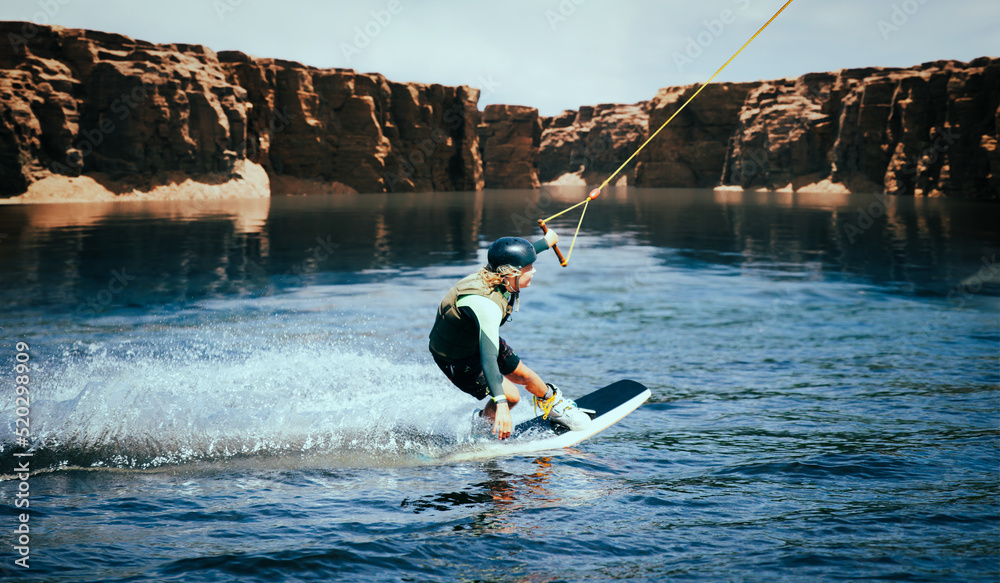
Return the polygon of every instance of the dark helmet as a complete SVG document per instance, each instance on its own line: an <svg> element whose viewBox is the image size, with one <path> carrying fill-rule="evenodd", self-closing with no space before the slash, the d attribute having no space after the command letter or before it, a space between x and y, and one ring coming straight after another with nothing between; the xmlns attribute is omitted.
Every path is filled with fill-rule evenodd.
<svg viewBox="0 0 1000 583"><path fill-rule="evenodd" d="M536 261L536 253L532 244L525 239L517 237L504 237L495 241L489 248L487 257L489 270L495 271L502 266L510 265L520 269Z"/></svg>

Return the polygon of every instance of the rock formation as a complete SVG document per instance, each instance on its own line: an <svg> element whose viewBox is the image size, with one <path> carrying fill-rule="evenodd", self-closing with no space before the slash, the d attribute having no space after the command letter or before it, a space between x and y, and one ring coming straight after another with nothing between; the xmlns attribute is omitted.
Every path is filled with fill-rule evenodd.
<svg viewBox="0 0 1000 583"><path fill-rule="evenodd" d="M483 187L476 131L478 91L465 87L393 83L378 75L335 69L318 69L287 61L254 58L237 52L216 53L198 45L156 45L113 34L7 22L0 24L0 37L11 40L0 45L0 197L22 194L33 184L47 179L87 175L119 194L131 187L150 189L189 176L210 184L245 178L239 172L261 166L275 185L263 184L266 190L285 183L296 190L315 183L332 189L382 192L388 190L475 190Z"/></svg>
<svg viewBox="0 0 1000 583"><path fill-rule="evenodd" d="M1000 100L1000 59L981 58L966 64L954 61L933 62L907 69L858 69L807 75L794 79L764 82L748 94L739 116L739 124L732 136L721 182L746 188L789 189L820 188L859 192L884 192L888 194L1000 198L1000 159L996 148Z"/></svg>
<svg viewBox="0 0 1000 583"><path fill-rule="evenodd" d="M804 187L830 177L829 153L836 139L837 121L837 103L830 99L830 88L839 76L835 74L813 74L794 80L774 81L754 84L744 101L722 165L721 184L748 188L780 188L790 184L795 188ZM761 116L762 109L768 112Z"/></svg>
<svg viewBox="0 0 1000 583"><path fill-rule="evenodd" d="M794 79L747 83L719 83L708 86L667 125L623 173L631 178L630 184L647 187L715 187L824 192L880 192L907 195L1000 198L1000 156L996 148L1000 115L1000 59L981 58L969 63L941 61L906 69L869 68L810 74ZM642 137L611 140L615 153L607 158L615 163L576 181L592 184L603 181L637 146L674 114L699 86L662 88L651 102L634 106L600 106L596 109L615 112L612 122L593 125L594 108L586 107L545 120L539 164L542 182L567 184L567 173L577 173L596 126L599 135L608 135L609 126Z"/></svg>
<svg viewBox="0 0 1000 583"><path fill-rule="evenodd" d="M458 190L472 190L483 188L476 136L478 91L467 87L393 83L376 74L359 74L343 69L316 69L292 62L253 58L240 52L219 52L219 59L231 82L246 91L253 109L248 121L246 158L263 164L271 176L290 177L322 183L342 183L360 192Z"/></svg>
<svg viewBox="0 0 1000 583"><path fill-rule="evenodd" d="M282 193L471 190L486 188L536 188L540 183L593 184L604 180L697 90L697 85L662 89L652 100L631 105L598 104L544 119L531 107L494 104L479 112L477 89L391 81L377 74L360 74L348 69L318 69L297 63L184 44L156 45L115 34L0 21L0 124L0 198L19 197L17 201L83 199L91 189L105 198L259 196ZM644 187L711 187L1000 198L1000 153L996 150L1000 115L1000 59L983 58L967 63L943 60L906 69L856 69L755 83L718 83L706 87L625 169L618 180Z"/></svg>
<svg viewBox="0 0 1000 583"><path fill-rule="evenodd" d="M538 163L540 181L564 185L580 185L602 181L631 156L645 139L648 131L649 101L631 105L602 104L594 107L588 106L581 107L578 111L568 110L558 116L543 118L543 130ZM627 184L629 177L634 177L633 164L624 171L622 178Z"/></svg>
<svg viewBox="0 0 1000 583"><path fill-rule="evenodd" d="M537 109L523 106L501 105L490 105L485 108L479 128L479 136L484 167L484 182L486 188L539 188L538 165L538 156L542 129Z"/></svg>
<svg viewBox="0 0 1000 583"><path fill-rule="evenodd" d="M639 186L714 187L719 183L720 172L725 162L728 141L738 123L741 108L747 94L755 85L750 83L719 83L708 86L676 116L638 156L635 184ZM655 132L683 105L699 87L698 85L661 89L653 101L649 121L650 131Z"/></svg>
<svg viewBox="0 0 1000 583"><path fill-rule="evenodd" d="M37 26L30 37L14 36L22 23L1 23L0 32L9 43L0 43L0 119L4 120L0 134L0 194L7 196L23 193L30 184L53 176L98 176L100 181L128 181L175 172L230 180L245 150L248 113L252 108L243 89L229 84L214 54L202 47L182 45L158 46L112 34Z"/></svg>

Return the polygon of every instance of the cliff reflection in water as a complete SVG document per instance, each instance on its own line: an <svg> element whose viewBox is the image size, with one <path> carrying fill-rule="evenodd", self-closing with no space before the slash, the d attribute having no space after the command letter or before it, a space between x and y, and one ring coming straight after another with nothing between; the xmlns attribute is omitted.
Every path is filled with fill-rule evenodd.
<svg viewBox="0 0 1000 583"><path fill-rule="evenodd" d="M144 307L236 294L261 294L312 283L346 283L440 265L474 265L487 243L502 235L540 236L536 221L586 197L586 189L565 187L510 191L289 197L255 200L9 206L0 209L0 261L5 276L0 291L7 306L61 306L86 317L108 305ZM573 260L585 261L587 244L614 245L614 236L595 242L596 235L629 236L659 249L671 249L685 260L790 274L840 272L880 282L897 282L924 292L943 294L987 264L995 264L998 206L965 200L669 189L609 189L590 205ZM552 222L567 246L579 215L574 211Z"/></svg>

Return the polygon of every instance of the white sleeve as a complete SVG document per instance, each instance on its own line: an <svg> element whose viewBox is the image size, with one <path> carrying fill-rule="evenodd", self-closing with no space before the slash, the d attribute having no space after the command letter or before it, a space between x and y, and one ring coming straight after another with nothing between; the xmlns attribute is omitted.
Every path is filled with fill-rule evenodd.
<svg viewBox="0 0 1000 583"><path fill-rule="evenodd" d="M468 307L473 310L480 326L481 332L487 336L494 346L499 346L499 330L503 316L502 309L493 301L486 297L479 295L474 294L461 297L456 303L457 307Z"/></svg>

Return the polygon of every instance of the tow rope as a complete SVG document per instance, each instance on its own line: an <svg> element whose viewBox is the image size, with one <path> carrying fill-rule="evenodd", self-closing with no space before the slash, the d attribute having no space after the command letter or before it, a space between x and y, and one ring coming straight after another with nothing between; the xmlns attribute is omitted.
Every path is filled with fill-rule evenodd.
<svg viewBox="0 0 1000 583"><path fill-rule="evenodd" d="M544 234L548 231L546 223L582 205L583 209L567 254L563 256L557 246L552 246L562 266L566 267L579 233L586 210L589 202L597 198L601 192L625 167L650 142L708 85L765 29L791 4L793 0L789 0L703 84L652 134L610 175L596 188L591 191L587 198L545 219L539 219L538 223Z"/></svg>

